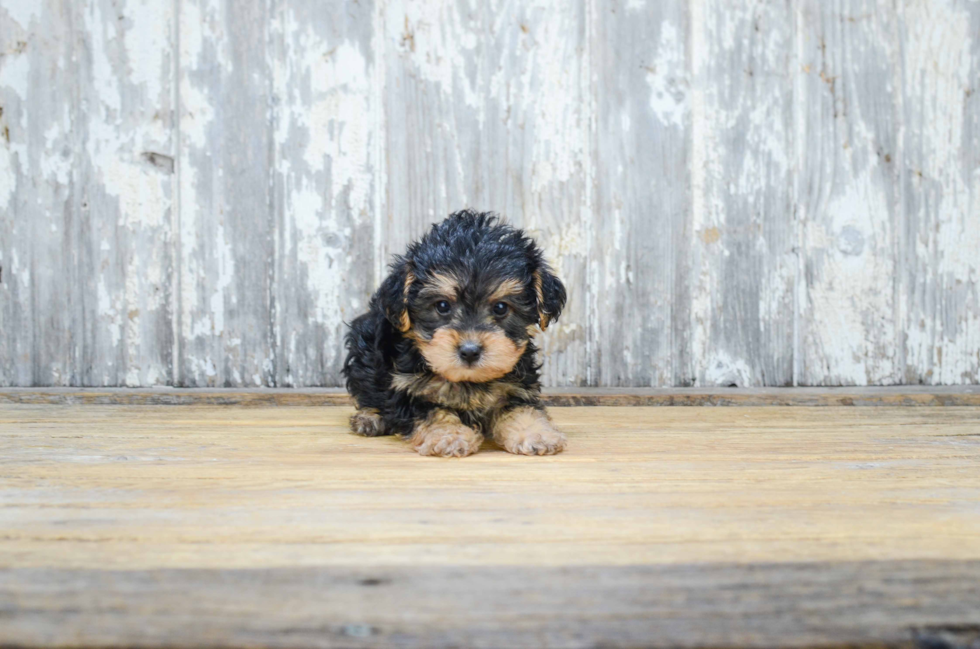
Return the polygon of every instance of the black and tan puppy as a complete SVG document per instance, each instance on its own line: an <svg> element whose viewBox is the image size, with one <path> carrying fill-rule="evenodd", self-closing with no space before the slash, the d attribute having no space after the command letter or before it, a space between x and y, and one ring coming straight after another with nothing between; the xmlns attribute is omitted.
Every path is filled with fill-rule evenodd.
<svg viewBox="0 0 980 649"><path fill-rule="evenodd" d="M352 430L366 436L397 434L407 438L419 454L462 457L476 452L486 435L509 452L528 455L554 454L564 449L566 437L554 427L540 402L540 387L533 335L558 318L566 300L564 285L554 276L535 241L489 214L460 211L435 226L391 265L391 272L371 299L369 311L352 322L346 341L348 352L343 372L358 409L351 419Z"/></svg>

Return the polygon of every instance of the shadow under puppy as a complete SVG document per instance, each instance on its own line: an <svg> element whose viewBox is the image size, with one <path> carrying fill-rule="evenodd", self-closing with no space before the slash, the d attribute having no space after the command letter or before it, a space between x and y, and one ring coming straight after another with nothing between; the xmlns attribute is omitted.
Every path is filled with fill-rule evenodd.
<svg viewBox="0 0 980 649"><path fill-rule="evenodd" d="M461 457L476 453L486 435L510 453L533 455L558 454L566 445L566 437L553 426L540 401L540 385L533 336L559 317L567 296L563 285L553 274L534 240L490 214L461 211L448 216L392 263L391 272L371 299L369 311L354 320L346 339L348 351L343 370L349 391L358 407L350 422L355 433L368 436L398 434L406 438L420 454Z"/></svg>

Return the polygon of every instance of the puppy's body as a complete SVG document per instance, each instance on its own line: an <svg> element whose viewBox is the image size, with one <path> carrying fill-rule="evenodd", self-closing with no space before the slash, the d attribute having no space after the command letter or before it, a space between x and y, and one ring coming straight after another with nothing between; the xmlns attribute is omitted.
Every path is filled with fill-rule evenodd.
<svg viewBox="0 0 980 649"><path fill-rule="evenodd" d="M518 230L502 224L490 215L462 211L452 215L395 260L390 274L372 298L368 312L354 320L347 338L348 354L344 368L348 389L359 407L351 422L355 432L366 435L400 434L410 440L421 454L462 456L475 452L484 436L491 436L510 452L529 454L555 453L564 447L564 436L552 426L540 403L540 388L533 334L558 317L565 302L565 289L548 267L535 243Z"/></svg>

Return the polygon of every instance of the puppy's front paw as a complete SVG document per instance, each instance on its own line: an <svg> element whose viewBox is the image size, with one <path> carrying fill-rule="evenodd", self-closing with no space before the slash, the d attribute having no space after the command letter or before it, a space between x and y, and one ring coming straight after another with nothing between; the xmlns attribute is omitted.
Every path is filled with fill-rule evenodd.
<svg viewBox="0 0 980 649"><path fill-rule="evenodd" d="M446 430L438 434L428 434L423 439L416 441L413 435L413 443L414 447L420 455L448 457L464 457L476 453L482 442L482 437L471 428L464 426L454 430Z"/></svg>
<svg viewBox="0 0 980 649"><path fill-rule="evenodd" d="M483 436L475 430L463 424L456 414L447 411L436 410L426 420L417 424L409 441L420 455L450 457L463 457L476 453L483 441Z"/></svg>
<svg viewBox="0 0 980 649"><path fill-rule="evenodd" d="M494 427L494 440L503 448L510 453L526 455L549 455L559 453L565 448L567 440L564 434L555 428L544 412L530 407L525 407L509 411L499 418Z"/></svg>
<svg viewBox="0 0 980 649"><path fill-rule="evenodd" d="M360 435L371 437L385 435L386 433L384 422L379 412L374 409L359 409L350 417L350 426L353 432Z"/></svg>

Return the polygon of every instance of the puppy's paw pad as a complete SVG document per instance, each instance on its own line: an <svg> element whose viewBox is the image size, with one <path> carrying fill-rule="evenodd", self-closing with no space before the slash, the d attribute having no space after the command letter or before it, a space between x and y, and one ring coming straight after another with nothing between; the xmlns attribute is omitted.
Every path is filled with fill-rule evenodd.
<svg viewBox="0 0 980 649"><path fill-rule="evenodd" d="M377 411L373 410L359 410L350 417L350 426L353 432L359 435L370 437L379 436L386 434L384 423L383 419Z"/></svg>
<svg viewBox="0 0 980 649"><path fill-rule="evenodd" d="M567 439L563 433L554 429L545 429L529 432L520 439L509 440L505 445L505 450L514 454L531 455L552 455L561 452L567 446Z"/></svg>
<svg viewBox="0 0 980 649"><path fill-rule="evenodd" d="M414 448L420 455L429 456L452 457L464 457L477 452L482 442L482 436L464 425L454 430L448 430L437 433L431 433L414 442Z"/></svg>

